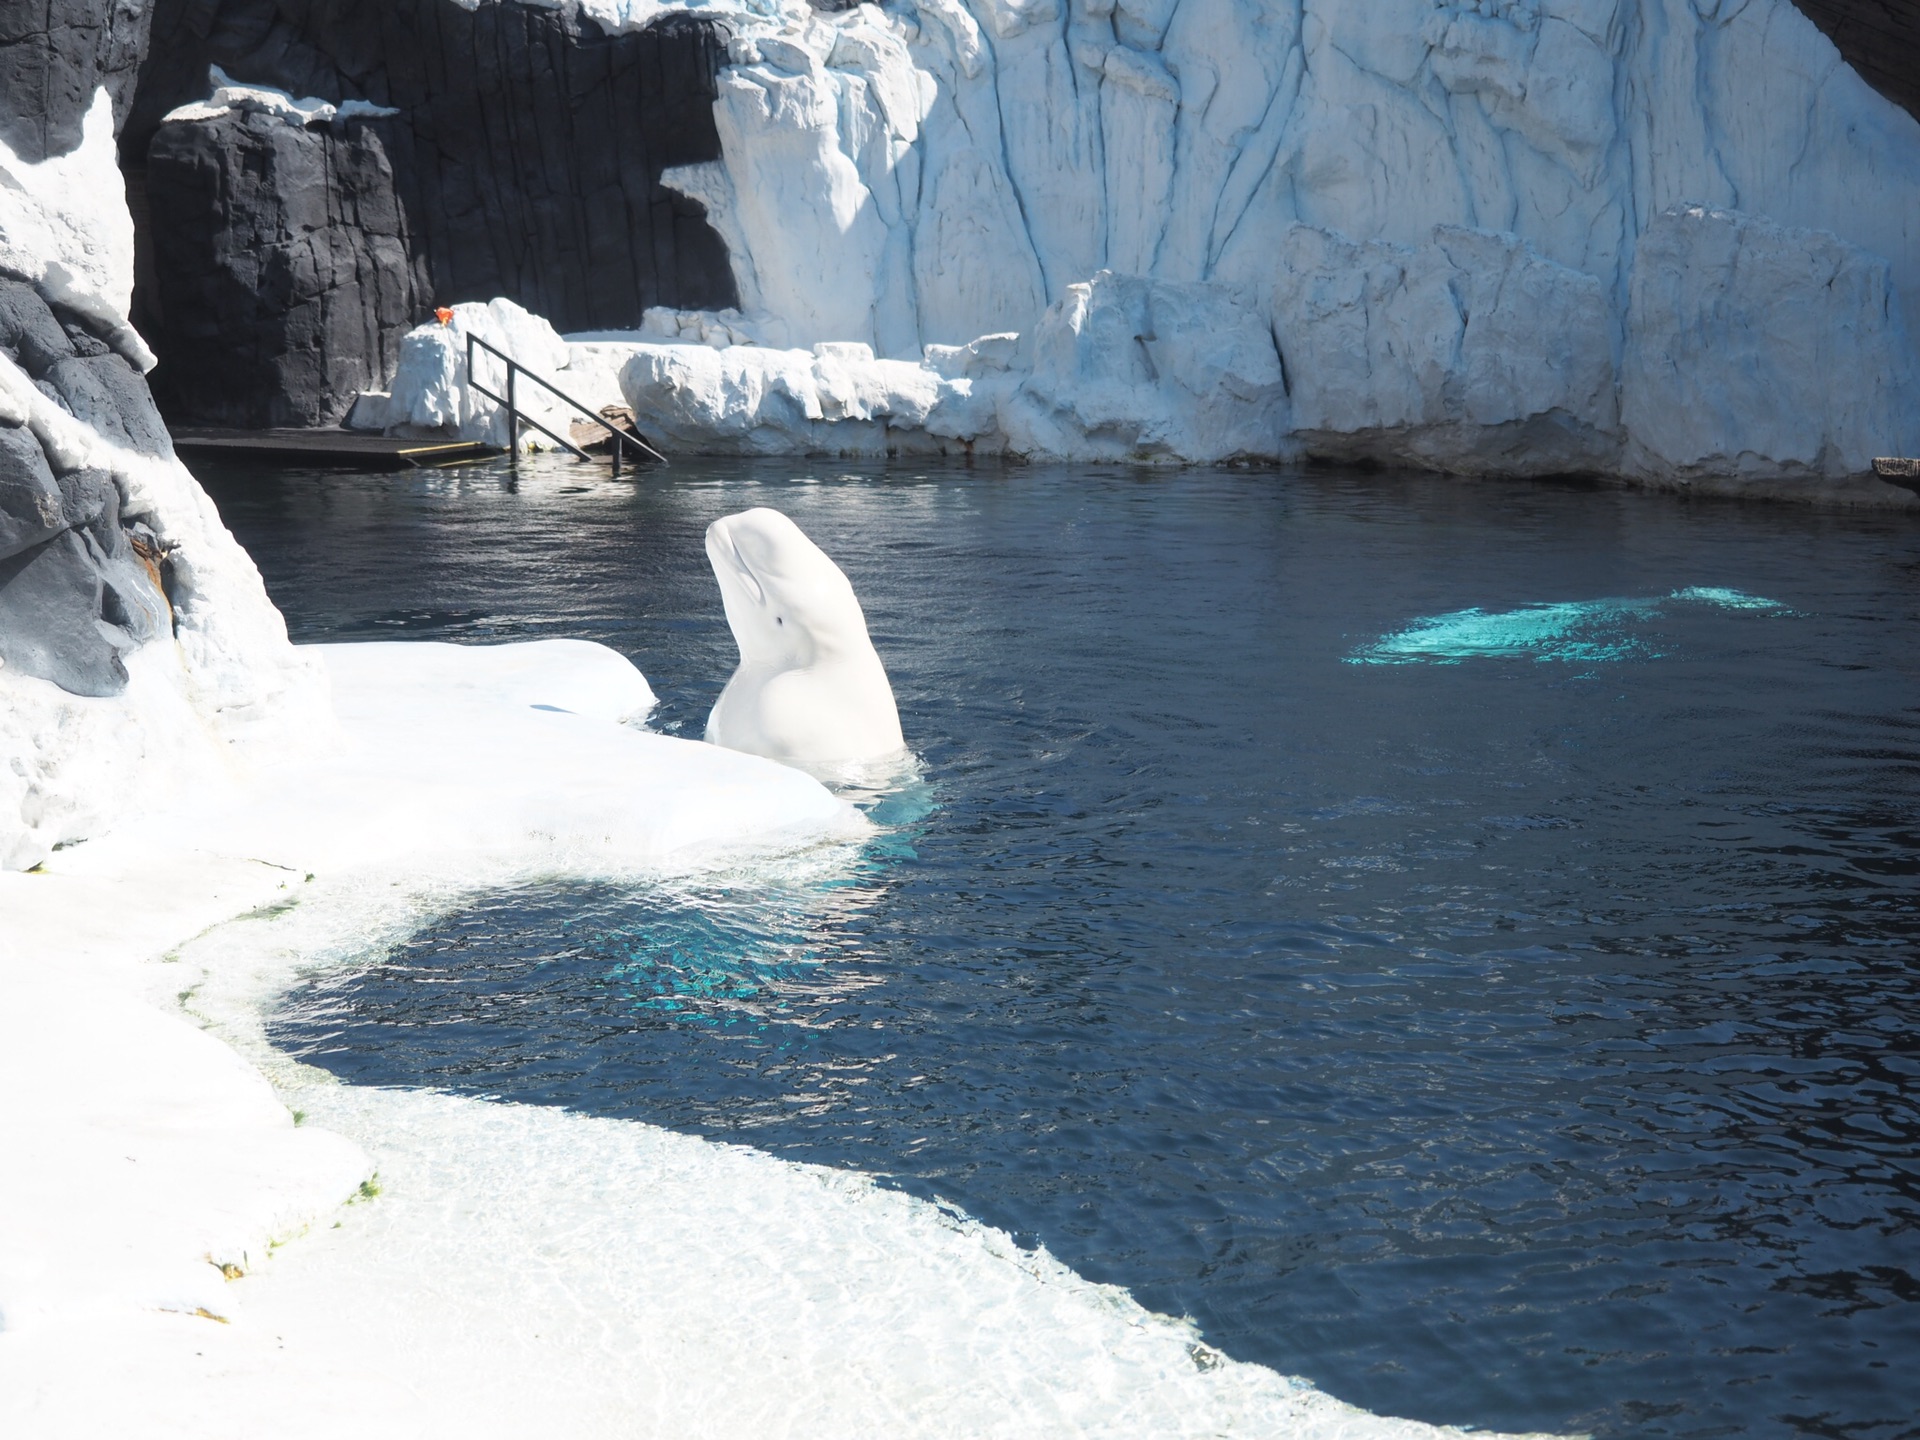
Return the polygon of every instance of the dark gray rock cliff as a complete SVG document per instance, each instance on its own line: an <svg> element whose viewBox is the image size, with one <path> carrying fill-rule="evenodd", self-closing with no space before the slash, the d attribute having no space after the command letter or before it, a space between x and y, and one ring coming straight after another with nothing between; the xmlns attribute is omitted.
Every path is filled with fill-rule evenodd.
<svg viewBox="0 0 1920 1440"><path fill-rule="evenodd" d="M501 0L468 10L450 0L156 0L151 49L122 140L123 160L141 170L152 216L153 282L137 319L163 360L155 384L174 417L201 423L328 423L344 411L352 374L381 379L399 332L439 304L507 296L566 330L636 326L650 304L716 309L738 301L724 247L698 205L659 186L662 169L719 156L711 109L726 36L711 23L673 15L638 33L608 35L574 9ZM172 107L208 97L208 66L217 64L235 80L336 102L357 98L400 111L389 120L311 128L309 141L264 140L253 126L161 121ZM239 354L281 357L266 365L223 367L237 388L221 400L195 360L223 342ZM298 205L282 177L301 171L342 188L324 204ZM391 218L382 198L375 233L357 240L352 217L380 190L382 166L392 182ZM231 299L284 263L293 283L243 305ZM299 312L281 331L265 312L278 303ZM248 253L263 241L278 259L256 263ZM270 175L249 176L244 166L270 160ZM213 155L225 145L239 147L222 169ZM386 240L399 240L407 261L398 265ZM176 132L217 127L198 141ZM396 294L411 313L393 320Z"/></svg>
<svg viewBox="0 0 1920 1440"><path fill-rule="evenodd" d="M380 387L396 359L400 336L434 303L424 256L418 253L397 194L388 151L393 121L360 118L300 128L266 114L235 113L213 120L162 125L149 145L147 174L155 272L164 282L162 318L169 397L176 411L203 423L244 428L325 425L339 418L360 390Z"/></svg>
<svg viewBox="0 0 1920 1440"><path fill-rule="evenodd" d="M118 116L126 115L146 46L151 13L147 0L0 0L0 137L28 164L71 151L80 143L83 120L100 85L106 85Z"/></svg>

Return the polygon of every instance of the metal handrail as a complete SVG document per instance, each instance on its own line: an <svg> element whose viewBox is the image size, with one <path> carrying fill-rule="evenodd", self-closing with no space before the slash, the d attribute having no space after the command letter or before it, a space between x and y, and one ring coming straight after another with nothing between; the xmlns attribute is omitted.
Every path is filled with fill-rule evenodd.
<svg viewBox="0 0 1920 1440"><path fill-rule="evenodd" d="M668 465L667 458L634 433L621 429L503 351L469 331L466 337L469 386L478 393L506 407L510 424L509 453L517 455L518 426L523 422L535 428L581 460L592 459L583 449L557 434L539 421L519 411L516 402L516 374L523 374L606 430L613 439L612 474L617 478L620 473L622 442L630 443L644 455L663 465ZM502 395L483 387L476 378L475 346L485 349L507 364L506 393Z"/></svg>

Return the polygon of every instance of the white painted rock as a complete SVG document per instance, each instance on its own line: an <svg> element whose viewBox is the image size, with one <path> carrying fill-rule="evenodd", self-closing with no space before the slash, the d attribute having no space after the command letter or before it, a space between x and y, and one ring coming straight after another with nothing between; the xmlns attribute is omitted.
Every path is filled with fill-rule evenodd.
<svg viewBox="0 0 1920 1440"><path fill-rule="evenodd" d="M904 757L905 745L889 680L869 638L862 609L846 576L788 517L771 509L757 508L715 521L707 531L706 544L741 662L710 714L705 737L713 744L770 758L817 774L852 775L877 763Z"/></svg>
<svg viewBox="0 0 1920 1440"><path fill-rule="evenodd" d="M1740 206L1784 225L1819 226L1891 261L1915 322L1920 276L1920 124L1865 83L1790 0L1644 0L1373 0L1120 1L909 0L821 15L800 0L757 0L739 20L715 108L722 158L665 174L663 182L699 200L726 241L744 308L764 308L791 326L790 344L856 339L894 358L1000 331L1031 332L1047 306L1103 268L1165 280L1271 284L1274 248L1295 221L1362 239L1423 246L1437 224L1514 234L1551 262L1594 276L1619 309L1639 232L1663 207L1690 201Z"/></svg>
<svg viewBox="0 0 1920 1440"><path fill-rule="evenodd" d="M473 334L572 395L566 371L571 359L568 345L545 319L532 314L511 300L501 298L485 303L472 302L455 305L450 323L427 322L405 335L384 421L387 428L439 432L498 445L507 444L507 423L504 408L472 387L467 370L467 336ZM523 377L516 386L516 409L563 435L579 413ZM499 395L506 394L506 365L496 357L477 350L479 384ZM551 444L533 432L527 432L534 444Z"/></svg>
<svg viewBox="0 0 1920 1440"><path fill-rule="evenodd" d="M1660 214L1641 241L1633 276L1622 386L1623 413L1631 438L1628 466L1639 478L1671 483L1711 478L1828 482L1868 473L1875 455L1920 453L1920 370L1895 296L1889 263L1825 232L1788 229L1733 212L1683 205Z"/></svg>
<svg viewBox="0 0 1920 1440"><path fill-rule="evenodd" d="M1033 336L1031 374L1001 415L1008 450L1040 459L1210 461L1284 458L1297 449L1287 443L1288 405L1281 363L1268 325L1246 295L1226 286L1156 281L1102 271L1084 283L1069 285L1066 297L1043 316Z"/></svg>
<svg viewBox="0 0 1920 1440"><path fill-rule="evenodd" d="M912 362L875 359L864 343L822 344L809 351L759 347L637 343L620 372L620 388L642 431L674 451L716 454L799 454L875 456L906 450L938 450L940 444L922 430L933 408L954 388L932 371Z"/></svg>
<svg viewBox="0 0 1920 1440"><path fill-rule="evenodd" d="M1353 241L1326 231L1295 225L1283 240L1271 311L1291 386L1294 425L1315 455L1418 465L1468 473L1610 470L1619 452L1615 394L1613 312L1598 279L1544 259L1518 238L1442 225L1420 247Z"/></svg>

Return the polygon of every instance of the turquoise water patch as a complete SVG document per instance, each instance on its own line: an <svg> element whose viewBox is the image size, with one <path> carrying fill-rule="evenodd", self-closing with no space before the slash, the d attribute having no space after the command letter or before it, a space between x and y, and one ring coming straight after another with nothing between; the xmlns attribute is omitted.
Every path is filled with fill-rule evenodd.
<svg viewBox="0 0 1920 1440"><path fill-rule="evenodd" d="M1346 657L1353 664L1459 663L1472 658L1507 658L1549 662L1589 664L1661 658L1645 628L1675 603L1780 615L1792 613L1777 602L1724 587L1686 587L1666 596L1537 603L1506 611L1488 612L1476 607L1421 619Z"/></svg>
<svg viewBox="0 0 1920 1440"><path fill-rule="evenodd" d="M831 965L862 915L881 902L895 866L917 859L916 843L940 805L934 789L914 770L891 788L843 792L876 826L856 850L826 852L740 887L697 885L659 891L634 925L596 934L595 948L614 957L604 982L636 1009L677 1023L760 1031L774 1025L808 1027L841 999L852 980Z"/></svg>

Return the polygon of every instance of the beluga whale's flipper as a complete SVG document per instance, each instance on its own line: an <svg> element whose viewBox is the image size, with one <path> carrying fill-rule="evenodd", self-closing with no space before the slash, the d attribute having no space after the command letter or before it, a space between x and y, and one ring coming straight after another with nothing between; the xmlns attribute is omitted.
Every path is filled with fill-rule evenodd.
<svg viewBox="0 0 1920 1440"><path fill-rule="evenodd" d="M881 771L899 768L909 760L890 683L869 637L863 612L845 573L786 516L766 507L715 520L706 533L706 546L740 656L739 665L708 717L706 738L710 743L763 756L808 771L820 779L872 784Z"/></svg>

